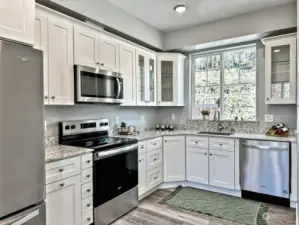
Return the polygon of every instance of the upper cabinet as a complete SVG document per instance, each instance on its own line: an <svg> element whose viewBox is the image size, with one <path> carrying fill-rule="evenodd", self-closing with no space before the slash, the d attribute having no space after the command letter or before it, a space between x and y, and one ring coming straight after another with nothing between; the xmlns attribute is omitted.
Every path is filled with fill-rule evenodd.
<svg viewBox="0 0 299 225"><path fill-rule="evenodd" d="M34 26L35 4L35 0L1 0L0 5L0 37L13 40L19 42L25 43L30 45L34 45Z"/></svg>
<svg viewBox="0 0 299 225"><path fill-rule="evenodd" d="M262 39L262 41L265 45L265 74L266 104L296 104L296 33Z"/></svg>
<svg viewBox="0 0 299 225"><path fill-rule="evenodd" d="M184 55L175 53L159 53L157 55L158 77L157 75L158 81L158 106L184 106L184 62L186 58Z"/></svg>
<svg viewBox="0 0 299 225"><path fill-rule="evenodd" d="M157 90L156 85L157 87L156 70L156 55L142 50L136 50L136 61L137 69L136 67L137 75L137 105L142 106L156 106L157 104Z"/></svg>

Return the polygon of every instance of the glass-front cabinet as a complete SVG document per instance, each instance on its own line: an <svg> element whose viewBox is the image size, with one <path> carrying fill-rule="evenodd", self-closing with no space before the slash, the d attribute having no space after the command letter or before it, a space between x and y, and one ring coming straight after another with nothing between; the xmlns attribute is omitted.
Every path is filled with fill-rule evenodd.
<svg viewBox="0 0 299 225"><path fill-rule="evenodd" d="M296 104L296 42L296 33L267 38L262 39L262 41L265 45L265 92L266 104Z"/></svg>
<svg viewBox="0 0 299 225"><path fill-rule="evenodd" d="M137 68L136 66L137 72L137 105L140 106L156 106L157 104L156 79L156 55L151 53L139 50L137 50L136 53L137 58L136 56L137 63L136 61Z"/></svg>
<svg viewBox="0 0 299 225"><path fill-rule="evenodd" d="M184 63L186 56L176 53L157 53L158 69L158 106L184 106Z"/></svg>

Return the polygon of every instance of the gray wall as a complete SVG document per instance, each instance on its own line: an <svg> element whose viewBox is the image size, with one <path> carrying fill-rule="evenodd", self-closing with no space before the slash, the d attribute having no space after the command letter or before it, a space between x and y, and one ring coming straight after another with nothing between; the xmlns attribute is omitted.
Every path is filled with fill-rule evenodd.
<svg viewBox="0 0 299 225"><path fill-rule="evenodd" d="M251 13L246 14L223 20L209 23L171 32L165 33L163 43L164 50L180 49L180 48L216 41L256 34L259 34L268 32L297 26L296 17L296 3L294 3L271 8Z"/></svg>
<svg viewBox="0 0 299 225"><path fill-rule="evenodd" d="M122 10L118 8L107 0L50 0L70 9L86 16L90 18L124 33L142 41L157 48L162 49L163 39L162 33L149 25L140 20L139 20Z"/></svg>
<svg viewBox="0 0 299 225"><path fill-rule="evenodd" d="M260 123L260 127L262 128L270 126L273 123L269 124L265 123L264 116L265 118L265 114L273 114L275 123L282 122L286 123L290 127L288 128L296 129L297 118L296 113L296 105L279 105L271 106L265 104L265 49L263 44L259 41L257 44L257 119ZM188 59L185 66L185 101L186 107L182 107L178 108L174 107L160 108L157 111L157 123L164 124L171 124L186 123L189 117L189 72ZM174 120L171 119L171 113L176 113L176 119Z"/></svg>

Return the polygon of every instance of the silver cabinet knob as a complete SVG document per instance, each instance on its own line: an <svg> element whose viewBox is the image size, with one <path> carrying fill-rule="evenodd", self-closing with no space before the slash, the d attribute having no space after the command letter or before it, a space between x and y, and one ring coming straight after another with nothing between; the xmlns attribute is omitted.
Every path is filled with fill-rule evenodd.
<svg viewBox="0 0 299 225"><path fill-rule="evenodd" d="M212 156L212 154L209 155Z"/></svg>
<svg viewBox="0 0 299 225"><path fill-rule="evenodd" d="M268 100L270 100L269 96L267 99Z"/></svg>
<svg viewBox="0 0 299 225"><path fill-rule="evenodd" d="M206 155L207 155L207 153L203 153Z"/></svg>
<svg viewBox="0 0 299 225"><path fill-rule="evenodd" d="M63 169L59 169L59 172L63 172L65 170Z"/></svg>
<svg viewBox="0 0 299 225"><path fill-rule="evenodd" d="M142 162L142 160L139 160L139 162Z"/></svg>
<svg viewBox="0 0 299 225"><path fill-rule="evenodd" d="M48 96L44 96L45 99L48 99Z"/></svg>
<svg viewBox="0 0 299 225"><path fill-rule="evenodd" d="M88 164L92 161L89 160L87 160L86 163Z"/></svg>
<svg viewBox="0 0 299 225"><path fill-rule="evenodd" d="M52 96L51 99L55 99L55 96Z"/></svg>
<svg viewBox="0 0 299 225"><path fill-rule="evenodd" d="M106 64L102 63L99 65L103 66Z"/></svg>
<svg viewBox="0 0 299 225"><path fill-rule="evenodd" d="M62 183L61 182L60 187L63 187L64 185L64 183Z"/></svg>
<svg viewBox="0 0 299 225"><path fill-rule="evenodd" d="M87 189L87 192L90 192L91 190L92 189Z"/></svg>
<svg viewBox="0 0 299 225"><path fill-rule="evenodd" d="M89 207L92 205L88 203L86 206Z"/></svg>
<svg viewBox="0 0 299 225"><path fill-rule="evenodd" d="M92 219L89 217L88 216L87 221L90 221Z"/></svg>
<svg viewBox="0 0 299 225"><path fill-rule="evenodd" d="M87 177L85 178L90 178L90 174L89 174L85 176Z"/></svg>

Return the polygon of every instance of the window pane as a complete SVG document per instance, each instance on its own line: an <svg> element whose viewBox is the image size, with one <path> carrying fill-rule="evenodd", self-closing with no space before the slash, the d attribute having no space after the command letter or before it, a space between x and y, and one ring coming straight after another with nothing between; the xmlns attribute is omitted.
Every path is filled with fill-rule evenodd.
<svg viewBox="0 0 299 225"><path fill-rule="evenodd" d="M208 82L207 76L207 72L205 71L201 72L196 72L195 75L195 83L196 87L199 86L207 86Z"/></svg>
<svg viewBox="0 0 299 225"><path fill-rule="evenodd" d="M256 69L254 66L253 68L247 69L241 69L240 72L240 83L255 83L256 81Z"/></svg>
<svg viewBox="0 0 299 225"><path fill-rule="evenodd" d="M208 72L208 82L207 82L209 86L220 85L220 70L211 70L209 71Z"/></svg>
<svg viewBox="0 0 299 225"><path fill-rule="evenodd" d="M225 68L224 71L224 83L227 84L238 84L239 82L239 69L237 68Z"/></svg>

